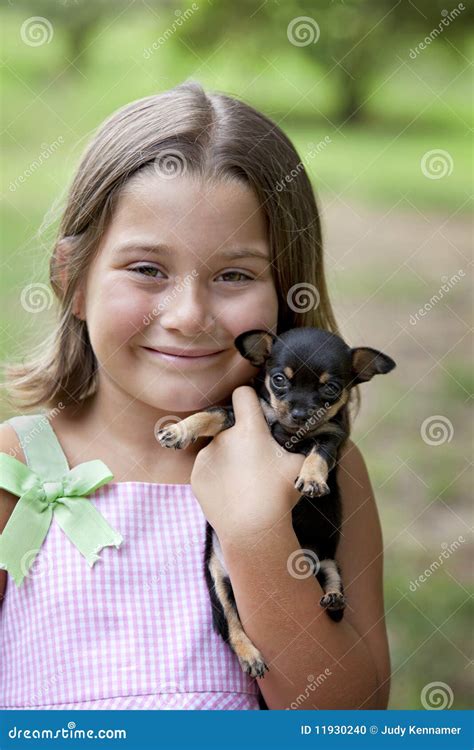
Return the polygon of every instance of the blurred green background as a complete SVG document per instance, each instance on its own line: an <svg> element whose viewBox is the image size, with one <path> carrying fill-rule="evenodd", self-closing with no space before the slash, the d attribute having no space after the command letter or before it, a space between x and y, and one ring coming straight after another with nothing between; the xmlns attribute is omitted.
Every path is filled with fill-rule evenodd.
<svg viewBox="0 0 474 750"><path fill-rule="evenodd" d="M2 287L4 314L0 334L1 359L19 359L47 333L55 308L41 303L42 283L47 283L49 255L66 188L88 138L105 117L126 102L170 88L188 78L248 101L274 119L293 140L310 174L319 197L325 234L328 280L341 331L351 345L370 345L388 352L399 365L393 374L362 387L362 408L352 436L364 454L378 502L384 535L386 609L393 669L390 709L426 708L425 687L438 682L445 707L468 708L472 675L469 536L472 478L470 474L472 439L469 412L472 391L469 197L472 183L470 59L474 40L467 32L473 13L464 6L427 2L274 2L157 2L16 0L3 8L2 124L4 152L2 176ZM40 299L24 304L30 284L35 284ZM4 398L0 403L1 419L13 415ZM417 580L428 569L424 583Z"/></svg>

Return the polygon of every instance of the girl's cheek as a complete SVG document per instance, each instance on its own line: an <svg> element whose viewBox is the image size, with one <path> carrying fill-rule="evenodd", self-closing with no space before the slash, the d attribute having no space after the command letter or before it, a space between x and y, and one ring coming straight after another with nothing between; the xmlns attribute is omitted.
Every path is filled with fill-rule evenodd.
<svg viewBox="0 0 474 750"><path fill-rule="evenodd" d="M278 301L276 291L273 285L269 283L264 285L260 284L256 286L254 291L244 299L238 299L227 307L223 317L226 322L228 330L232 332L235 337L244 331L256 328L268 329L277 324L278 314Z"/></svg>

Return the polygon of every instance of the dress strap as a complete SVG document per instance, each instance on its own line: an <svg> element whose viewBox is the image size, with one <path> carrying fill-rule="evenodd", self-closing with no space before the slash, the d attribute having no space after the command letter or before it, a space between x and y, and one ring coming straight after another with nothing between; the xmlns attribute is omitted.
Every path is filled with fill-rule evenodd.
<svg viewBox="0 0 474 750"><path fill-rule="evenodd" d="M57 437L46 415L37 414L35 415L24 415L11 418L5 421L11 425L17 434L29 468L37 474L42 480L49 481L60 480L70 469L65 455Z"/></svg>
<svg viewBox="0 0 474 750"><path fill-rule="evenodd" d="M62 530L92 567L99 558L99 552L106 546L119 547L123 540L122 535L114 530L91 501L89 495L113 479L113 474L101 460L93 460L77 465L70 471L66 457L46 415L41 414L15 417L6 420L17 433L27 461L28 466L11 455L0 453L0 488L20 496L0 536L0 568L8 571L18 586L22 583L42 545L54 518Z"/></svg>

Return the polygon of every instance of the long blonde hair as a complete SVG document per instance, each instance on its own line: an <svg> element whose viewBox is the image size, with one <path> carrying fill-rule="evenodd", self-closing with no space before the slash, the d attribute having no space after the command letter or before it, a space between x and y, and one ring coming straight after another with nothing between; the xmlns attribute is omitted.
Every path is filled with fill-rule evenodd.
<svg viewBox="0 0 474 750"><path fill-rule="evenodd" d="M77 403L96 391L98 366L89 338L86 323L73 313L74 298L79 282L85 275L111 218L122 188L140 170L158 166L164 169L186 167L186 172L213 179L237 178L254 189L266 217L272 258L272 271L279 304L277 333L300 326L313 326L339 333L329 299L325 280L320 219L311 183L292 143L276 124L246 103L220 93L206 93L198 82L190 81L163 93L142 98L121 108L103 123L86 149L70 187L50 263L50 282L59 303L58 320L55 329L26 362L6 366L6 388L10 403L28 409L42 405L49 407ZM65 256L60 251L61 241L67 239L69 251Z"/></svg>

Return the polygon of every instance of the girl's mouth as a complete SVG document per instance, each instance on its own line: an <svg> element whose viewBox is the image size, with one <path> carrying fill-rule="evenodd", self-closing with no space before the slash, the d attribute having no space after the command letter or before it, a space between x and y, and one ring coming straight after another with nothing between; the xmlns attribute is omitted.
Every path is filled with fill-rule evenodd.
<svg viewBox="0 0 474 750"><path fill-rule="evenodd" d="M165 362L168 362L180 367L198 367L213 362L224 350L223 350L202 356L183 356L168 354L159 351L148 347L142 347L144 350L149 352L152 357L157 358Z"/></svg>

